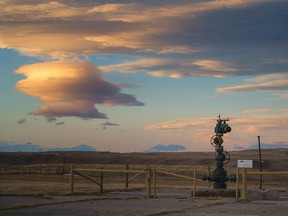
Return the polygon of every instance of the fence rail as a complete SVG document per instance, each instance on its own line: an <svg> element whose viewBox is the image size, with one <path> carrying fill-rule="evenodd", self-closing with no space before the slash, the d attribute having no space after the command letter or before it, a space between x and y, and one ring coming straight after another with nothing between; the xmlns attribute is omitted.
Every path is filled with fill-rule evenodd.
<svg viewBox="0 0 288 216"><path fill-rule="evenodd" d="M195 198L196 190L196 182L204 182L203 180L199 179L196 178L196 168L193 169L193 177L172 172L163 170L158 170L156 167L158 166L148 166L146 169L142 170L129 170L127 165L125 170L103 169L84 169L78 168L76 169L73 164L70 169L70 193L73 194L74 192L75 178L75 174L79 174L78 175L87 179L98 185L100 189L100 193L103 193L104 180L103 175L105 173L117 173L136 174L130 178L129 177L128 175L124 176L126 177L125 183L126 181L126 187L128 187L128 181L133 179L137 176L141 175L142 173L145 177L145 182L146 188L147 198L156 198L157 194L156 193L156 189L157 175L162 174L170 176L174 176L174 177L187 179L193 181L193 184L191 184L193 187L193 194L193 199ZM83 173L101 173L100 182L95 180L88 175ZM210 187L210 184L208 184L208 187Z"/></svg>
<svg viewBox="0 0 288 216"><path fill-rule="evenodd" d="M26 175L30 174L43 175L69 175L70 185L70 193L74 193L74 185L77 184L77 177L75 180L75 176L79 176L88 180L98 185L101 193L103 193L104 184L107 185L112 182L121 182L125 183L125 188L128 188L130 184L134 186L143 184L146 189L147 197L157 197L156 188L163 186L162 184L166 185L163 187L169 187L169 184L178 184L179 188L185 185L186 186L192 189L193 197L195 199L196 187L209 188L211 187L211 182L207 181L205 182L200 179L202 176L211 174L211 166L206 167L202 166L193 167L186 165L157 165L157 166L120 164L117 165L105 164L76 165L64 164L37 164L39 165L19 166L10 166L0 165L0 175L16 175L21 174ZM282 183L278 186L283 189L283 185L288 191L288 182L286 178L288 175L288 171L267 171L263 172L255 171L255 169L243 169L237 168L236 173L237 177L236 184L231 183L229 187L235 188L236 192L236 201L240 198L247 201L248 195L248 185L255 185L258 180L258 176L273 176L273 182L271 181L272 177L265 177L266 181L268 178L267 184L274 183L279 179ZM234 168L230 168L228 172L233 172ZM241 189L241 195L239 193Z"/></svg>
<svg viewBox="0 0 288 216"><path fill-rule="evenodd" d="M0 175L5 175L24 174L36 174L61 175L68 174L70 171L70 166L68 165L52 165L42 164L37 164L39 165L18 166L13 166L5 165L0 166Z"/></svg>
<svg viewBox="0 0 288 216"><path fill-rule="evenodd" d="M249 200L248 199L248 189L247 176L251 176L255 175L259 176L266 175L276 176L281 175L287 175L288 177L288 171L267 171L263 172L259 171L248 171L245 167L244 170L242 172L242 196L241 198L245 201ZM236 190L239 186L239 181L237 181L236 184ZM238 192L236 195L236 199L238 200ZM239 169L237 169L237 173L239 174ZM287 187L288 189L288 184Z"/></svg>

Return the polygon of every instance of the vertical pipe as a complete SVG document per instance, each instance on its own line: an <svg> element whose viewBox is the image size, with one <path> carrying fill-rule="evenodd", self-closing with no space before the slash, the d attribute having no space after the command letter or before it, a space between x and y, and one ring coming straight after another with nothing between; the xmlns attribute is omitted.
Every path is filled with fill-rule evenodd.
<svg viewBox="0 0 288 216"><path fill-rule="evenodd" d="M70 193L73 194L74 192L74 165L71 165L70 170Z"/></svg>
<svg viewBox="0 0 288 216"><path fill-rule="evenodd" d="M260 136L258 136L258 144L259 154L260 168L260 172L262 172L262 158L261 151L260 140ZM262 182L263 178L262 180L262 175L260 175L260 184L259 189L262 189Z"/></svg>

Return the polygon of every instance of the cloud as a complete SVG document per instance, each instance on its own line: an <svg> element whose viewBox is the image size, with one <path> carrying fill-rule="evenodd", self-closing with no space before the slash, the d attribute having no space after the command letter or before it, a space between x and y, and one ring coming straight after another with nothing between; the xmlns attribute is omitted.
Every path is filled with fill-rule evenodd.
<svg viewBox="0 0 288 216"><path fill-rule="evenodd" d="M261 0L253 1L230 0L224 1L197 1L164 2L160 1L141 1L141 3L101 3L90 4L82 2L63 1L59 2L41 1L23 1L3 2L0 9L0 28L1 32L0 45L3 48L15 49L22 53L35 56L48 56L59 59L68 58L76 58L80 55L87 55L101 53L118 53L125 52L166 54L171 53L181 53L190 54L196 51L204 51L208 54L213 54L214 50L225 52L227 48L233 52L237 49L237 55L246 46L245 52L250 48L269 44L271 49L276 40L278 45L286 40L287 33L285 29L286 25L282 20L286 18L284 1ZM257 29L251 20L257 20ZM270 23L273 18L273 25ZM241 46L234 46L241 43ZM230 59L225 59L227 63Z"/></svg>
<svg viewBox="0 0 288 216"><path fill-rule="evenodd" d="M220 62L221 61L209 60L199 60L192 63L195 65L196 65L205 70L212 70L228 72L233 72L237 71L237 69L230 67L228 63Z"/></svg>
<svg viewBox="0 0 288 216"><path fill-rule="evenodd" d="M101 126L101 128L105 130L107 130L107 125L108 127L113 126L121 126L118 124L107 122L103 123L101 123L102 128Z"/></svg>
<svg viewBox="0 0 288 216"><path fill-rule="evenodd" d="M180 78L184 76L206 76L223 77L232 76L241 69L233 68L231 63L226 62L218 60L204 60L206 59L191 61L191 59L180 58L154 58L140 58L133 61L113 65L103 66L100 67L102 71L108 72L115 71L125 73L131 73L140 72L147 73L153 76L157 77L161 77Z"/></svg>
<svg viewBox="0 0 288 216"><path fill-rule="evenodd" d="M267 149L284 148L288 148L288 143L278 142L280 143L275 142L277 143L261 143L260 145L261 149ZM253 144L250 146L244 146L246 147L240 146L235 146L235 150L239 150L254 149L258 149L259 147L258 142L257 144Z"/></svg>
<svg viewBox="0 0 288 216"><path fill-rule="evenodd" d="M1 1L0 14L0 48L13 49L23 54L51 60L77 60L85 58L90 55L117 54L133 56L134 60L116 64L108 63L100 68L106 72L116 71L126 73L146 73L152 76L159 77L181 78L187 76L200 76L225 77L249 75L282 74L287 74L287 45L288 31L287 26L288 15L286 10L288 2L279 0L264 0L246 1L238 0L216 1L145 1L130 2L114 1L93 3L89 2L65 0L58 2L44 0L40 1L15 1ZM247 83L216 89L217 92L244 91L269 91L281 99L288 99L287 78L269 81L251 80ZM94 103L78 102L72 106L62 100L62 104L45 104L38 110L33 113L42 115L44 111L49 115L49 110L61 117L66 110L70 110L70 115L77 115L87 119L91 116L107 117L93 108ZM78 108L85 109L84 113L78 112ZM36 94L43 101L48 99Z"/></svg>
<svg viewBox="0 0 288 216"><path fill-rule="evenodd" d="M46 62L35 64L26 65L19 68L16 73L25 75L26 79L21 80L16 83L16 89L28 95L38 97L43 103L38 109L30 113L34 115L42 115L49 119L53 119L53 117L74 116L82 118L107 118L106 114L99 112L94 105L111 106L121 105L128 106L143 106L144 104L140 102L132 95L121 93L121 88L102 79L100 71L94 66L88 63L84 62L52 61L54 62Z"/></svg>
<svg viewBox="0 0 288 216"><path fill-rule="evenodd" d="M47 116L46 118L47 122L50 122L48 123L53 122L57 120L55 117L51 117Z"/></svg>
<svg viewBox="0 0 288 216"><path fill-rule="evenodd" d="M53 1L32 1L28 2L22 1L6 2L6 4L4 0L4 4L2 1L1 19L6 21L15 20L31 20L48 19L46 20L53 19L66 19L71 17L80 16L83 11L83 7L70 7L67 5L59 2ZM41 11L41 13L38 12Z"/></svg>
<svg viewBox="0 0 288 216"><path fill-rule="evenodd" d="M19 119L17 122L17 124L23 124L27 121L26 120L24 117L23 119Z"/></svg>
<svg viewBox="0 0 288 216"><path fill-rule="evenodd" d="M100 125L105 126L121 126L118 124L108 122L104 122L106 123L103 123Z"/></svg>
<svg viewBox="0 0 288 216"><path fill-rule="evenodd" d="M242 111L243 114L256 113L271 112L272 112L272 110L267 108L260 108L256 109L246 110Z"/></svg>
<svg viewBox="0 0 288 216"><path fill-rule="evenodd" d="M282 140L282 142L288 143L287 136L288 121L288 117L287 113L283 113L276 115L253 115L229 117L230 121L227 123L232 127L232 131L224 136L225 145L234 146L239 146L239 142L244 148L252 144L259 134L264 138L266 143L270 143ZM164 122L156 124L147 125L145 130L152 132L154 131L160 134L165 134L166 137L168 133L172 137L176 131L180 132L181 131L184 135L188 139L195 145L205 143L209 144L211 136L215 134L214 129L216 122L216 118L194 118L192 119L182 119L171 121Z"/></svg>
<svg viewBox="0 0 288 216"><path fill-rule="evenodd" d="M209 129L208 128L212 125L214 125L215 119L216 118L187 118L185 119L181 119L164 122L156 124L147 125L145 128L145 130L178 130L187 129L192 130L190 129L196 130L198 129L203 130L203 128Z"/></svg>
<svg viewBox="0 0 288 216"><path fill-rule="evenodd" d="M270 74L256 77L256 78L249 79L245 84L231 86L229 87L217 88L216 91L219 92L229 92L250 91L268 91L277 93L280 97L284 99L287 96L288 92L288 74L281 73L277 73L275 74Z"/></svg>

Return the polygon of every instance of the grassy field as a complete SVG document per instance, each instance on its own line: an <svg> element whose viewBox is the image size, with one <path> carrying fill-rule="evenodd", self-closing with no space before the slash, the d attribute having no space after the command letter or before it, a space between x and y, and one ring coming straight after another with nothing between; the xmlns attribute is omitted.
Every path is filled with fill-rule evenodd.
<svg viewBox="0 0 288 216"><path fill-rule="evenodd" d="M197 170L197 178L201 179L208 171L208 165L213 171L215 161L213 152L208 152L194 153L190 152L176 153L119 153L63 152L33 153L2 153L0 155L0 195L69 195L70 165L74 164L76 168L105 169L124 170L129 163L129 170L142 170L146 169L148 165L156 165L158 169L192 177L194 168ZM126 173L104 173L104 192L126 190L145 190L145 177L143 174L139 175L129 174L129 186L127 189L125 185ZM274 149L272 150L264 150L262 155L263 171L288 171L287 162L288 149ZM193 181L157 173L157 190L177 190L182 189L191 191L193 187ZM227 171L228 175L236 174L237 159L252 159L254 163L253 171L259 171L258 150L248 150L250 151L231 152L231 161L224 167ZM99 194L99 186L82 177L75 175L75 193L88 195L93 194ZM275 188L286 191L288 188L288 176L263 176L263 187L268 188ZM253 188L259 187L259 176L248 176L248 187ZM100 173L89 173L89 176L97 181L100 179ZM197 183L197 188L207 188L207 182L202 183ZM228 187L235 187L235 183L228 183Z"/></svg>

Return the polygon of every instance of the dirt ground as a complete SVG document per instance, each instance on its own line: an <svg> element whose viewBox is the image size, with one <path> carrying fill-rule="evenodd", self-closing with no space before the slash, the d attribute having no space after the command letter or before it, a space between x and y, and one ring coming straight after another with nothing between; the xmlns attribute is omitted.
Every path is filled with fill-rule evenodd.
<svg viewBox="0 0 288 216"><path fill-rule="evenodd" d="M284 199L279 201L267 201L262 200L250 202L236 202L235 198L229 197L197 197L193 200L189 193L185 194L182 192L178 194L161 194L156 198L146 199L144 194L125 194L109 193L99 196L45 196L41 197L21 196L0 196L0 216L6 216L29 215L29 216L72 215L134 215L145 216L160 215L179 216L190 215L200 216L229 215L246 216L259 215L263 216L267 215L282 216L286 216L288 211L288 199Z"/></svg>

